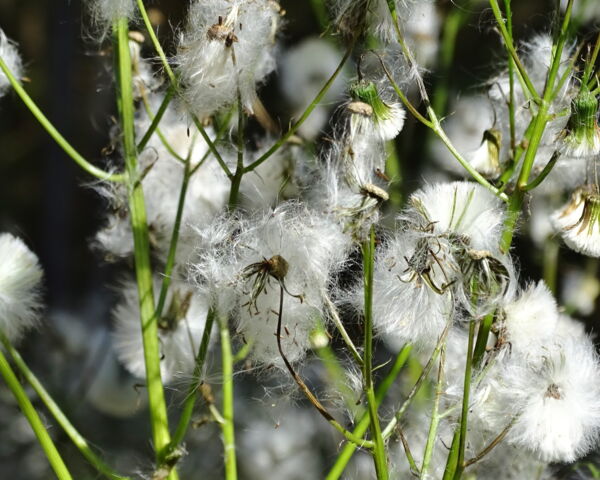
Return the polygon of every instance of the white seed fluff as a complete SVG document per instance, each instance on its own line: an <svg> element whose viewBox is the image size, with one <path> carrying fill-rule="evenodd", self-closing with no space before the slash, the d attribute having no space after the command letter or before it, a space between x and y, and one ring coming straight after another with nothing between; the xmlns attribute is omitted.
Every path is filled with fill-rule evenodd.
<svg viewBox="0 0 600 480"><path fill-rule="evenodd" d="M173 281L170 286L161 317L158 321L161 358L161 378L164 383L170 383L178 376L187 376L193 372L203 332L208 309L207 299L190 286L180 281ZM133 282L126 282L122 288L122 299L113 312L115 327L113 338L115 350L120 361L130 373L140 378L145 378L145 364L137 285ZM154 293L157 300L161 285L160 279L156 278L154 284ZM160 327L165 322L171 322L168 327ZM185 306L177 309L177 304Z"/></svg>
<svg viewBox="0 0 600 480"><path fill-rule="evenodd" d="M0 56L15 78L18 80L23 76L23 68L22 61L17 49L16 44L9 40L0 28ZM6 75L0 70L0 97L6 94L10 87L9 81Z"/></svg>
<svg viewBox="0 0 600 480"><path fill-rule="evenodd" d="M40 286L43 274L36 255L26 246L22 240L7 233L2 233L0 237L0 328L11 342L19 341L25 331L36 325L41 305Z"/></svg>

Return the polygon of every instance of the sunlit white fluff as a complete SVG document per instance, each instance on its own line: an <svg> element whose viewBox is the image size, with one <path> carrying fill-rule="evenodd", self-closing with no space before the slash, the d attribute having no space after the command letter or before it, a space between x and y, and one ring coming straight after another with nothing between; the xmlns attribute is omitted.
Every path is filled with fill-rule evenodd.
<svg viewBox="0 0 600 480"><path fill-rule="evenodd" d="M126 18L130 21L134 16L137 9L135 0L88 0L89 8L93 22L100 30L102 34L101 40L117 20L121 18Z"/></svg>
<svg viewBox="0 0 600 480"><path fill-rule="evenodd" d="M423 219L429 223L433 233L440 234L451 233L464 236L472 249L497 252L504 218L504 211L501 200L496 197L479 184L465 181L427 185L413 194L410 198L409 202Z"/></svg>
<svg viewBox="0 0 600 480"><path fill-rule="evenodd" d="M172 149L180 158L174 157L165 146L159 137L155 134L139 157L139 171L143 172L141 181L144 192L151 244L160 256L165 256L168 248L175 219L185 169L182 160L190 156L190 169L196 167L207 154L208 148L202 137L192 128L188 136L188 127L173 110L168 110L160 124L161 132ZM188 224L207 222L224 208L229 194L230 182L216 160L210 155L191 177L188 186L181 224L182 234L187 236ZM127 206L127 189L123 184L107 186L99 191L108 198L114 213L108 217L107 223L96 237L96 241L111 257L122 257L130 255L133 250L133 240ZM144 133L150 124L150 119L141 116L137 125L140 132ZM163 97L153 97L152 108L156 111ZM209 135L214 136L212 129L207 128Z"/></svg>
<svg viewBox="0 0 600 480"><path fill-rule="evenodd" d="M37 257L25 244L22 240L8 233L1 233L0 238L0 330L12 342L18 341L26 331L36 325L41 307L41 295L40 290L43 273Z"/></svg>
<svg viewBox="0 0 600 480"><path fill-rule="evenodd" d="M206 297L195 291L191 286L179 281L172 281L161 317L158 321L159 329L159 345L161 356L161 378L164 383L170 383L178 376L188 376L193 372L209 306ZM128 371L140 378L145 378L145 364L137 285L133 282L127 282L121 287L122 299L113 312L115 327L113 339L115 350L120 361ZM154 296L157 301L161 285L160 278L154 280Z"/></svg>
<svg viewBox="0 0 600 480"><path fill-rule="evenodd" d="M138 99L157 89L161 85L161 80L154 74L151 66L141 55L144 36L139 32L129 31L129 45L132 68L132 77L134 98Z"/></svg>
<svg viewBox="0 0 600 480"><path fill-rule="evenodd" d="M252 359L263 364L283 365L275 337L280 297L280 283L270 275L263 291L253 298L252 292L260 264L279 254L287 263L288 269L283 280L285 286L282 322L282 344L284 352L290 361L300 360L310 347L310 334L316 325L317 318L324 318L323 299L329 285L331 275L344 264L349 243L338 226L325 216L309 211L297 204L287 202L271 212L259 213L249 218L232 218L226 216L204 229L200 225L198 257L193 264L199 288L209 293L215 306L221 315L230 316L242 338L252 344Z"/></svg>
<svg viewBox="0 0 600 480"><path fill-rule="evenodd" d="M16 79L20 80L23 75L23 64L15 43L8 39L3 31L0 28L0 56L8 68ZM6 75L0 70L0 97L6 94L10 87L9 81Z"/></svg>
<svg viewBox="0 0 600 480"><path fill-rule="evenodd" d="M514 353L505 361L496 365L497 371L492 373L495 381L486 405L482 407L480 414L485 417L491 429L500 432L510 421L514 421L504 441L531 453L541 460L555 462L571 462L583 456L596 445L600 428L600 370L594 346L587 337L565 337L548 342L544 348L531 353L518 354Z"/></svg>
<svg viewBox="0 0 600 480"><path fill-rule="evenodd" d="M505 341L510 342L511 348L518 351L525 352L532 348L536 348L552 339L559 320L559 313L555 298L543 281L536 284L531 284L525 289L520 294L515 300L504 305L503 310L502 334L506 336Z"/></svg>
<svg viewBox="0 0 600 480"><path fill-rule="evenodd" d="M197 0L192 3L188 12L187 27L181 36L176 61L184 87L184 96L187 106L192 112L201 117L207 116L235 102L239 90L244 108L252 114L256 97L256 88L275 67L274 52L275 37L280 19L279 6L276 2L267 0Z"/></svg>

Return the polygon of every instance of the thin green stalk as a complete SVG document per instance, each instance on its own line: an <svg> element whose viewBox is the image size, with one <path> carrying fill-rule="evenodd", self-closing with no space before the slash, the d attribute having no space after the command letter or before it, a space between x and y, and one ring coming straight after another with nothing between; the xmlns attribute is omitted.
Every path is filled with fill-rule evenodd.
<svg viewBox="0 0 600 480"><path fill-rule="evenodd" d="M82 454L95 469L104 476L112 480L129 480L129 477L121 476L116 473L95 454L84 437L79 433L35 375L29 368L18 352L3 334L0 334L0 339L6 350L11 356L15 365L16 365L24 379L30 384L51 414L67 435Z"/></svg>
<svg viewBox="0 0 600 480"><path fill-rule="evenodd" d="M156 308L155 317L160 320L165 305L167 293L171 283L171 275L175 264L176 254L183 211L185 204L185 199L190 177L190 173L191 147L190 152L185 160L182 184L180 189L175 219L170 241L169 248L158 301Z"/></svg>
<svg viewBox="0 0 600 480"><path fill-rule="evenodd" d="M446 465L443 477L443 480L453 480L458 467L458 456L460 437L460 429L457 428L454 433L453 438L448 456Z"/></svg>
<svg viewBox="0 0 600 480"><path fill-rule="evenodd" d="M107 172L95 166L89 162L80 154L71 145L58 131L54 126L42 112L20 84L0 56L0 70L5 74L11 85L24 104L47 132L62 149L68 155L85 171L98 179L116 182L124 182L127 177L123 174Z"/></svg>
<svg viewBox="0 0 600 480"><path fill-rule="evenodd" d="M51 466L59 480L72 480L72 477L49 434L38 414L18 380L14 372L10 366L1 348L0 351L0 373L11 391L21 410L31 426L31 427L47 457Z"/></svg>
<svg viewBox="0 0 600 480"><path fill-rule="evenodd" d="M168 106L174 95L174 88L171 86L167 91L163 100L160 105L158 110L154 116L150 115L149 109L145 97L144 99L147 111L152 120L150 125L148 129L145 133L140 141L137 146L138 151L142 151L145 147L155 131L156 131L161 120L168 107Z"/></svg>
<svg viewBox="0 0 600 480"><path fill-rule="evenodd" d="M427 441L423 455L422 465L420 471L420 478L428 478L427 472L428 472L434 449L435 444L437 437L437 432L440 420L439 409L440 402L443 391L445 356L445 346L442 346L440 356L434 401Z"/></svg>
<svg viewBox="0 0 600 480"><path fill-rule="evenodd" d="M429 119L422 116L411 103L406 96L397 85L382 58L377 55L385 74L396 93L402 102L406 107L419 121L432 130L446 146L451 153L471 176L476 181L504 201L508 201L508 196L493 185L474 169L470 163L459 153L445 133L437 116L431 106L429 106L429 100L424 85L420 89L423 100L427 105L427 112ZM417 76L419 84L422 84L422 79ZM406 46L406 54L412 56Z"/></svg>
<svg viewBox="0 0 600 480"><path fill-rule="evenodd" d="M233 360L228 322L226 317L218 317L221 343L222 373L222 416L224 421L221 425L223 439L224 451L225 480L233 480L237 479L234 420L234 395L233 372Z"/></svg>
<svg viewBox="0 0 600 480"><path fill-rule="evenodd" d="M491 328L494 318L494 313L490 313L480 320L477 338L473 355L473 364L476 368L480 366L485 354L488 339Z"/></svg>
<svg viewBox="0 0 600 480"><path fill-rule="evenodd" d="M256 168L265 161L279 149L297 130L309 116L325 95L339 74L343 69L346 62L350 57L353 51L354 45L353 42L348 48L345 54L336 69L316 96L299 118L279 140L260 157L257 160L245 167L244 171L245 173L250 172Z"/></svg>
<svg viewBox="0 0 600 480"><path fill-rule="evenodd" d="M511 35L508 30L499 7L497 0L489 0L490 5L506 47L511 56L518 71L529 93L536 102L540 102L540 97L535 88L529 76L518 55Z"/></svg>
<svg viewBox="0 0 600 480"><path fill-rule="evenodd" d="M460 435L458 444L457 467L454 476L454 480L459 480L464 470L464 459L466 443L468 419L470 391L473 362L473 348L475 328L475 322L471 321L469 327L469 332L464 382L461 417L459 428Z"/></svg>
<svg viewBox="0 0 600 480"><path fill-rule="evenodd" d="M508 65L509 87L509 97L508 102L509 124L511 152L511 157L514 159L516 155L516 138L515 105L515 87L514 83L515 63L514 59L508 51ZM513 38L512 14L511 4L511 0L504 0L504 4L506 13L506 27L510 38Z"/></svg>
<svg viewBox="0 0 600 480"><path fill-rule="evenodd" d="M366 396L370 422L370 430L374 445L373 454L377 478L384 480L388 478L387 458L378 415L377 403L374 392L372 372L373 340L373 314L372 310L373 290L373 278L375 247L375 233L374 226L372 224L369 237L363 244L364 303L364 329L363 382L363 386Z"/></svg>
<svg viewBox="0 0 600 480"><path fill-rule="evenodd" d="M178 424L173 436L169 449L172 450L178 447L184 439L190 423L197 398L197 390L201 382L202 373L207 353L212 330L214 324L215 314L212 308L207 314L205 325L201 342L195 365L193 376L195 380L190 386Z"/></svg>
<svg viewBox="0 0 600 480"><path fill-rule="evenodd" d="M384 439L388 439L391 435L414 398L419 391L424 381L429 374L444 344L452 322L452 319L450 318L441 334L428 362L423 369L420 376L407 397L392 419L385 428L382 433Z"/></svg>
<svg viewBox="0 0 600 480"><path fill-rule="evenodd" d="M158 121L153 129L152 125L154 125L156 119L159 118L158 113L155 116L151 110L149 102L144 92L142 95L142 101L145 110L147 114L152 121L152 124L148 131L152 130L153 134L155 131L163 145L171 156L182 163L187 161L177 153L173 148L164 135L161 130L158 126ZM138 151L141 151L140 145L143 143L143 140L138 143Z"/></svg>
<svg viewBox="0 0 600 480"><path fill-rule="evenodd" d="M385 378L381 381L376 390L375 397L378 405L383 401L389 389L393 384L410 355L412 349L412 345L405 345L395 358L394 363ZM357 448L354 443L346 443L329 472L325 480L338 480L342 475L344 470ZM352 433L357 437L362 437L366 432L370 424L370 419L367 411L358 422Z"/></svg>
<svg viewBox="0 0 600 480"><path fill-rule="evenodd" d="M323 297L324 302L329 312L329 316L338 330L342 337L342 338L349 350L358 365L362 367L363 363L363 360L361 356L349 335L346 330L340 318L336 307L327 294L325 293Z"/></svg>
<svg viewBox="0 0 600 480"><path fill-rule="evenodd" d="M170 441L166 404L160 369L160 356L157 320L155 312L149 238L143 190L138 178L137 148L135 140L134 117L134 108L131 77L131 62L128 43L128 23L126 18L120 18L115 26L118 61L118 85L119 89L118 104L121 121L125 165L129 180L129 207L133 234L135 267L138 290L147 387L154 446L158 465L163 460L162 452ZM173 469L170 478L176 478L176 473Z"/></svg>

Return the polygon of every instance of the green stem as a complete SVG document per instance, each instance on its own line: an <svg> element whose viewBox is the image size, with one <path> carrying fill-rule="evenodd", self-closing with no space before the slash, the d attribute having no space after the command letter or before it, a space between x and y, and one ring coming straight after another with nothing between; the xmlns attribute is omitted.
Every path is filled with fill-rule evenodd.
<svg viewBox="0 0 600 480"><path fill-rule="evenodd" d="M337 310L335 304L331 300L326 292L323 296L324 302L329 312L329 316L338 330L341 335L343 340L348 348L353 357L359 366L363 367L363 360L361 356L349 335L346 330L340 318Z"/></svg>
<svg viewBox="0 0 600 480"><path fill-rule="evenodd" d="M0 339L6 350L11 356L15 365L16 365L24 379L30 384L51 414L74 444L93 467L104 476L112 480L129 480L128 477L118 475L95 454L84 437L76 429L63 412L32 371L31 371L18 352L4 335L0 333Z"/></svg>
<svg viewBox="0 0 600 480"><path fill-rule="evenodd" d="M161 288L155 314L156 319L160 319L165 305L167 293L171 283L171 275L175 264L176 254L183 211L185 204L185 199L189 182L190 174L190 168L191 148L187 158L185 161L183 177L179 195L177 209L168 252Z"/></svg>
<svg viewBox="0 0 600 480"><path fill-rule="evenodd" d="M372 224L369 237L363 245L364 304L364 329L363 382L363 386L366 396L369 415L371 436L374 443L373 455L374 459L377 478L384 480L388 478L388 474L386 453L379 420L373 384L372 370L373 342L373 315L372 311L373 289L373 278L375 247L375 233L374 226Z"/></svg>
<svg viewBox="0 0 600 480"><path fill-rule="evenodd" d="M163 100L160 105L158 110L154 116L150 115L149 106L144 96L144 102L148 113L151 118L151 124L140 141L137 146L138 151L141 152L145 147L155 131L156 131L161 120L168 107L168 106L174 95L174 88L171 86L167 91Z"/></svg>
<svg viewBox="0 0 600 480"><path fill-rule="evenodd" d="M244 172L246 173L252 171L265 161L272 155L293 135L309 116L325 95L339 74L343 69L346 62L350 57L354 47L353 42L348 48L345 54L336 69L319 92L300 117L280 139L260 157L257 160L245 167Z"/></svg>
<svg viewBox="0 0 600 480"><path fill-rule="evenodd" d="M508 64L509 86L509 94L508 105L509 121L511 156L514 159L516 155L516 133L515 110L515 85L514 83L515 61L508 50ZM512 14L511 0L504 0L506 15L506 27L510 38L513 38Z"/></svg>
<svg viewBox="0 0 600 480"><path fill-rule="evenodd" d="M0 373L11 391L21 410L31 426L31 427L46 455L50 464L59 480L72 480L71 475L43 423L17 378L14 372L10 366L1 348L0 350Z"/></svg>
<svg viewBox="0 0 600 480"><path fill-rule="evenodd" d="M445 361L445 347L443 346L440 353L440 358L433 409L432 410L430 426L427 441L423 455L423 459L420 474L420 478L428 478L427 472L429 468L437 438L437 432L440 420L439 409L440 402L443 391L443 381L444 377L443 372Z"/></svg>
<svg viewBox="0 0 600 480"><path fill-rule="evenodd" d="M390 371L377 387L375 397L378 405L383 401L389 389L393 384L410 355L412 346L406 344L398 354ZM346 443L328 474L325 480L338 480L341 476L346 466L356 450L357 446L353 443ZM370 424L370 419L367 411L358 422L353 432L356 437L362 437L366 432Z"/></svg>
<svg viewBox="0 0 600 480"><path fill-rule="evenodd" d="M117 21L115 27L118 57L118 81L119 91L118 104L121 121L126 170L129 178L129 206L134 243L134 253L136 277L137 281L147 386L154 445L157 461L160 466L163 451L170 441L166 405L160 369L160 355L157 320L155 312L149 238L143 190L138 178L137 148L135 140L134 117L134 107L131 77L131 62L128 43L128 23L126 18L122 18ZM170 478L177 477L174 469Z"/></svg>
<svg viewBox="0 0 600 480"><path fill-rule="evenodd" d="M429 374L444 344L452 322L450 318L441 334L428 362L423 369L417 381L409 394L401 406L396 413L394 417L388 424L383 431L383 438L386 439L390 437L399 422L423 384L423 383Z"/></svg>
<svg viewBox="0 0 600 480"><path fill-rule="evenodd" d="M95 166L89 162L80 154L71 145L58 131L54 126L42 112L20 84L9 69L2 58L0 56L0 69L6 76L11 85L24 104L47 132L62 149L68 155L85 171L98 179L116 182L123 182L127 179L124 174L113 173L105 171Z"/></svg>
<svg viewBox="0 0 600 480"><path fill-rule="evenodd" d="M511 56L518 71L525 85L527 90L531 96L537 103L541 100L529 76L518 55L512 39L512 35L508 30L500 10L497 0L489 0L489 2L504 41L505 46Z"/></svg>
<svg viewBox="0 0 600 480"><path fill-rule="evenodd" d="M464 382L462 406L461 416L459 428L460 436L458 444L457 467L454 476L454 480L460 480L464 467L464 459L466 443L468 419L470 390L473 361L473 349L475 326L475 322L471 321L469 325L469 332Z"/></svg>
<svg viewBox="0 0 600 480"><path fill-rule="evenodd" d="M488 339L491 328L494 318L494 312L487 315L480 321L479 326L478 334L473 355L473 364L476 368L480 366L485 354Z"/></svg>
<svg viewBox="0 0 600 480"><path fill-rule="evenodd" d="M225 476L226 480L233 480L237 479L237 471L235 449L234 410L233 357L232 353L229 329L227 318L219 317L218 320L220 332L222 361L222 379L223 383L222 388L222 416L224 421L221 425L224 449L224 454Z"/></svg>
<svg viewBox="0 0 600 480"><path fill-rule="evenodd" d="M214 311L211 309L207 314L201 343L197 357L193 377L195 380L190 386L178 424L173 436L169 449L174 451L184 439L191 420L197 397L197 390L200 385L203 370L215 317Z"/></svg>

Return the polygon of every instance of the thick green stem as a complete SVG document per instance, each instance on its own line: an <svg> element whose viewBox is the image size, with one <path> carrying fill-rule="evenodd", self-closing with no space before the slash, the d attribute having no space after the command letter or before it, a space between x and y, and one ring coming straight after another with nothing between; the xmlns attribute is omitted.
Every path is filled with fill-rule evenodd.
<svg viewBox="0 0 600 480"><path fill-rule="evenodd" d="M1 348L0 351L0 373L11 391L20 408L30 425L48 459L50 464L59 480L72 480L72 477L38 414L18 380L14 372L10 366Z"/></svg>
<svg viewBox="0 0 600 480"><path fill-rule="evenodd" d="M383 401L389 389L393 384L410 355L412 347L406 344L398 354L390 371L377 387L375 398L378 405ZM354 443L346 443L328 474L325 480L338 480L341 476L357 447ZM370 419L367 411L358 422L353 432L356 437L362 437L368 429L370 424Z"/></svg>
<svg viewBox="0 0 600 480"><path fill-rule="evenodd" d="M30 384L51 414L67 435L82 454L95 469L104 476L112 480L128 480L128 477L118 475L95 454L84 437L76 429L63 412L32 371L31 371L18 352L3 334L0 334L0 339L6 350L11 356L15 365L16 365L24 379Z"/></svg>
<svg viewBox="0 0 600 480"><path fill-rule="evenodd" d="M148 229L143 190L139 177L134 124L134 108L131 77L131 62L128 43L128 24L126 18L120 18L115 25L118 57L118 83L119 91L118 104L121 120L122 136L126 170L129 179L128 192L129 207L134 243L134 256L138 293L146 375L146 383L148 394L154 446L156 452L157 464L161 463L163 450L170 442L166 404L160 369L160 356L157 320L155 313L153 286ZM172 479L177 474L173 470Z"/></svg>
<svg viewBox="0 0 600 480"><path fill-rule="evenodd" d="M125 182L125 175L116 173L107 172L91 164L80 154L71 145L58 131L54 126L42 112L20 84L9 69L2 58L0 56L0 70L5 74L11 85L24 104L31 112L41 125L61 148L86 172L99 179L117 182Z"/></svg>
<svg viewBox="0 0 600 480"><path fill-rule="evenodd" d="M218 320L220 332L222 365L222 413L223 421L221 425L224 449L224 454L225 476L226 480L233 480L237 479L237 473L235 443L234 414L234 395L233 372L233 357L228 322L226 317L220 317Z"/></svg>
<svg viewBox="0 0 600 480"><path fill-rule="evenodd" d="M477 338L473 355L473 364L476 368L480 366L485 354L489 335L494 318L494 313L490 313L483 318L479 323L479 326Z"/></svg>
<svg viewBox="0 0 600 480"><path fill-rule="evenodd" d="M372 374L373 338L373 316L372 311L373 289L373 278L375 247L375 234L374 227L372 224L369 237L364 243L363 251L364 299L364 318L365 320L364 329L363 382L363 386L366 396L369 415L371 436L374 443L373 455L378 479L388 479L388 474L386 453L378 415L378 405L375 397Z"/></svg>

